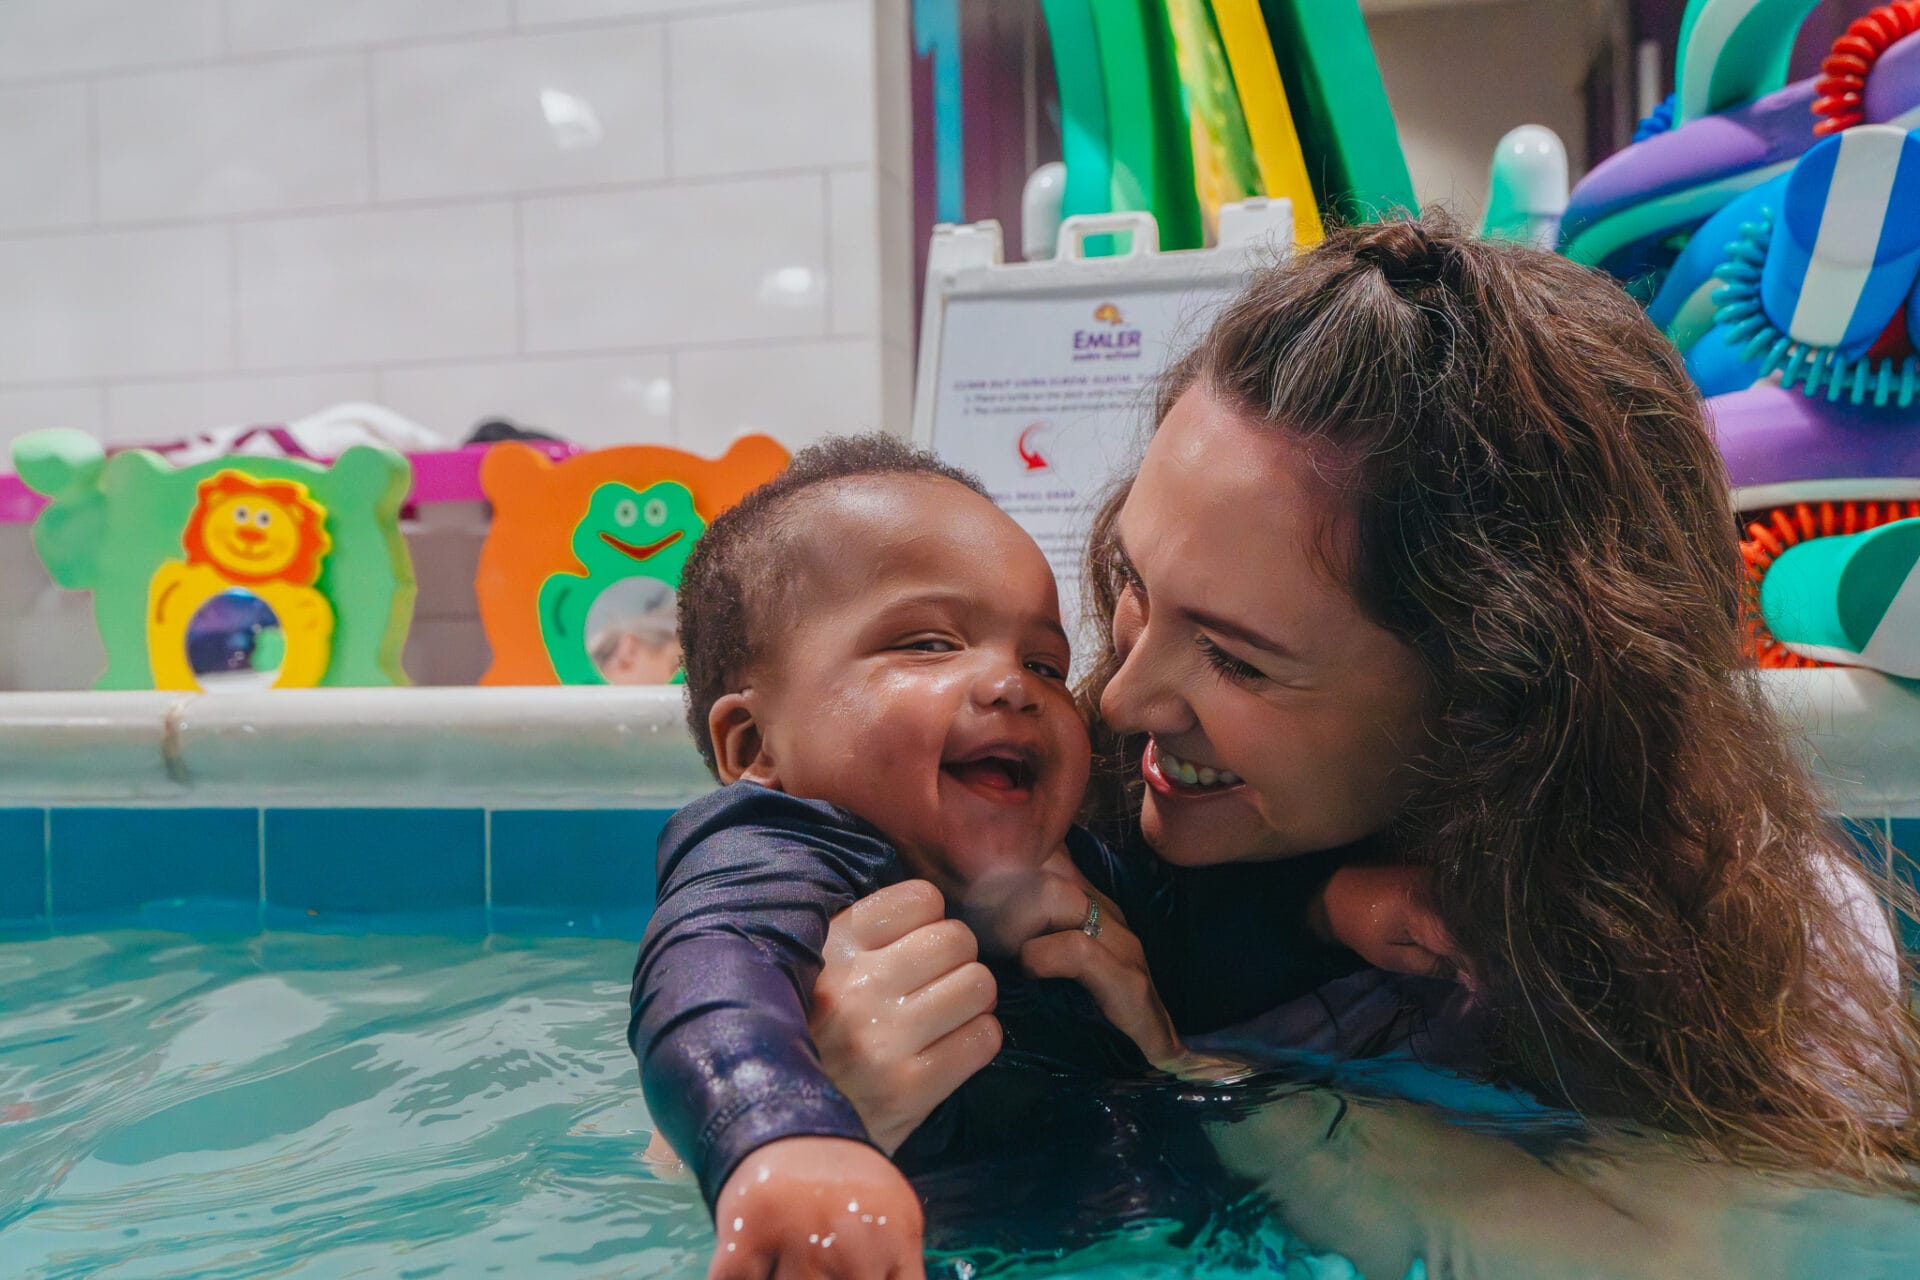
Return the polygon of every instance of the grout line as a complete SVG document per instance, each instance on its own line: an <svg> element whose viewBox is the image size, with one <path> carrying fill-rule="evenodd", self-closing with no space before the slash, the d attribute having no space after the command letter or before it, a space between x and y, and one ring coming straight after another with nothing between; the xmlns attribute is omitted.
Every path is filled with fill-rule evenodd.
<svg viewBox="0 0 1920 1280"><path fill-rule="evenodd" d="M523 201L516 197L511 203L512 217L514 286L515 304L515 353L525 355L528 350L528 332L526 270L526 244Z"/></svg>
<svg viewBox="0 0 1920 1280"><path fill-rule="evenodd" d="M43 910L50 926L54 912L54 885L51 828L52 807L42 809L43 817Z"/></svg>
<svg viewBox="0 0 1920 1280"><path fill-rule="evenodd" d="M230 221L227 225L228 291L230 335L229 355L233 371L241 371L244 367L242 357L242 307L240 229L236 223Z"/></svg>
<svg viewBox="0 0 1920 1280"><path fill-rule="evenodd" d="M379 203L380 189L376 131L377 99L377 87L376 80L378 73L373 50L369 49L363 54L363 104L365 112L365 129L368 205L375 205Z"/></svg>
<svg viewBox="0 0 1920 1280"><path fill-rule="evenodd" d="M490 913L494 907L493 872L493 810L488 808L483 810L483 864L484 868L483 899L486 909Z"/></svg>
<svg viewBox="0 0 1920 1280"><path fill-rule="evenodd" d="M100 181L101 159L98 85L89 80L85 86L86 130L88 185L87 226L101 225L101 208Z"/></svg>
<svg viewBox="0 0 1920 1280"><path fill-rule="evenodd" d="M659 24L662 143L663 172L671 179L675 173L673 134L672 85L672 33L675 23L662 20Z"/></svg>
<svg viewBox="0 0 1920 1280"><path fill-rule="evenodd" d="M751 351L774 347L804 347L887 339L873 332L832 333L805 331L782 335L683 342L643 343L601 347L574 347L513 353L476 352L457 356L405 359L374 365L361 361L309 366L272 366L240 369L212 368L176 373L136 376L113 375L40 381L0 382L0 393L99 389L103 392L129 387L184 386L207 381L240 382L306 376L381 374L456 368L468 365L537 365L576 359Z"/></svg>
<svg viewBox="0 0 1920 1280"><path fill-rule="evenodd" d="M405 197L369 202L325 204L295 208L251 210L212 215L193 214L18 228L0 234L0 244L86 236L107 232L134 232L201 228L226 223L262 223L346 217L379 212L468 208L489 203L672 191L816 177L822 174L871 172L871 163L836 162L795 167L748 170L735 173L690 175L522 189L491 190L440 196Z"/></svg>
<svg viewBox="0 0 1920 1280"><path fill-rule="evenodd" d="M185 71L266 64L326 56L336 56L369 49L407 49L511 39L527 33L550 34L618 29L666 19L749 13L762 9L796 7L819 0L692 0L677 7L646 14L615 14L602 17L554 20L370 40L350 40L283 49L238 50L124 66L82 67L47 73L0 76L0 88L35 87L92 80L121 79Z"/></svg>
<svg viewBox="0 0 1920 1280"><path fill-rule="evenodd" d="M833 176L823 172L820 177L821 186L822 240L820 246L822 267L822 316L826 334L834 335L838 328L834 315L834 290L836 275L836 265L834 253Z"/></svg>
<svg viewBox="0 0 1920 1280"><path fill-rule="evenodd" d="M265 908L267 901L266 811L265 807L256 810L257 818L258 901L261 908Z"/></svg>

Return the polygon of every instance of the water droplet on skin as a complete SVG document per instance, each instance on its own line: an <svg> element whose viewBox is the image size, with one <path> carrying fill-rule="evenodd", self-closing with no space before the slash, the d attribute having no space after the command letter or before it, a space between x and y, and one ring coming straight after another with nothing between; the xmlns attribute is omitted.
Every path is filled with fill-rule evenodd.
<svg viewBox="0 0 1920 1280"><path fill-rule="evenodd" d="M847 1208L847 1212L852 1213L857 1213L859 1209L857 1201L849 1201Z"/></svg>
<svg viewBox="0 0 1920 1280"><path fill-rule="evenodd" d="M738 1232L743 1229L744 1221L743 1217L735 1217L732 1222L732 1230Z"/></svg>

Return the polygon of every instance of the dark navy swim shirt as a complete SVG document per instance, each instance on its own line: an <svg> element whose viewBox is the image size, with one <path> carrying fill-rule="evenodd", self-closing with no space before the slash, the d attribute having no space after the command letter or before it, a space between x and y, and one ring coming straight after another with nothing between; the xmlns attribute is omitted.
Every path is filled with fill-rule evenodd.
<svg viewBox="0 0 1920 1280"><path fill-rule="evenodd" d="M661 832L657 857L658 897L635 967L628 1033L653 1121L694 1172L710 1207L737 1164L756 1148L782 1137L823 1136L870 1141L851 1103L825 1076L806 1024L830 917L879 888L911 877L892 845L873 827L844 809L742 782L726 786L680 810ZM1120 855L1082 828L1068 833L1067 851L1088 881L1112 898L1142 942L1157 989L1182 1034L1197 1034L1241 1023L1361 966L1350 953L1313 942L1304 928L1306 906L1346 851L1273 862L1181 869L1161 862L1135 840ZM902 1146L895 1159L911 1170L945 1154L1035 1134L1023 1104L1034 1069L1108 1077L1149 1074L1145 1060L1077 985L996 969L1005 1046L995 1064L975 1076Z"/></svg>

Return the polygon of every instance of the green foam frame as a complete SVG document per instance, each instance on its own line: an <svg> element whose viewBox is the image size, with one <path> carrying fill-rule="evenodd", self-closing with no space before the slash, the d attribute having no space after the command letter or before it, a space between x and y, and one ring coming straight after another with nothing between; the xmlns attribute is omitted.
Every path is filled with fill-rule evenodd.
<svg viewBox="0 0 1920 1280"><path fill-rule="evenodd" d="M146 627L149 584L162 564L182 557L182 532L197 501L199 482L222 470L237 470L263 480L298 480L325 509L332 545L315 586L331 603L335 616L323 688L407 684L400 662L417 587L397 515L412 482L406 457L381 447L353 446L330 465L285 458L225 456L178 469L153 452L134 449L107 457L99 442L81 431L55 430L24 435L13 444L14 466L25 485L51 500L32 525L33 544L53 581L62 588L92 590L97 624L109 660L98 689L153 688Z"/></svg>
<svg viewBox="0 0 1920 1280"><path fill-rule="evenodd" d="M1418 207L1397 129L1357 0L1260 0L1274 52L1312 179L1325 209L1336 217L1371 221L1398 209L1416 213Z"/></svg>

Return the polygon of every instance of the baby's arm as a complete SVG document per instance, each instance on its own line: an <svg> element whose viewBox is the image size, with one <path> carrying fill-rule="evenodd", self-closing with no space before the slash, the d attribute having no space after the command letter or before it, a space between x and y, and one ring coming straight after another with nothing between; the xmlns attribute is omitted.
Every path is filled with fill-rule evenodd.
<svg viewBox="0 0 1920 1280"><path fill-rule="evenodd" d="M876 886L895 860L892 848L866 830L848 826L826 808L756 787L736 785L683 810L662 834L659 897L636 964L629 1038L640 1063L648 1105L656 1124L695 1175L709 1204L715 1204L751 1154L787 1148L801 1137L846 1153L849 1169L869 1162L886 1167L895 1197L913 1193L870 1144L854 1108L823 1074L807 1030L807 996L817 975L829 916ZM793 1164L782 1224L807 1213L803 1182L823 1165ZM916 1215L889 1233L896 1250L918 1260L918 1223ZM833 1229L824 1221L820 1229L760 1241L778 1250L797 1250ZM776 1221L763 1202L757 1221Z"/></svg>

